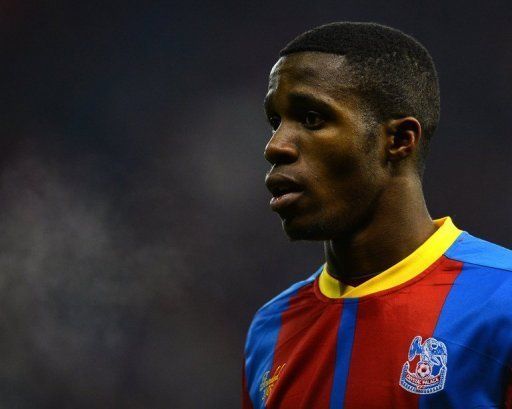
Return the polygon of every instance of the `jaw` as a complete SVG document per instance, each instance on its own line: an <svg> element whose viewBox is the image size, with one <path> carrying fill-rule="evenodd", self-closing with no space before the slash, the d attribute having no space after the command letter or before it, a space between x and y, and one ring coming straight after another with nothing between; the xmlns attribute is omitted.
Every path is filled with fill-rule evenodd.
<svg viewBox="0 0 512 409"><path fill-rule="evenodd" d="M374 196L363 197L355 197L351 200L347 201L340 199L336 201L329 200L329 205L318 203L325 203L318 199L314 207L304 206L294 211L287 214L281 214L282 226L289 239L293 241L305 240L310 241L348 240L352 237L358 234L357 232L365 229L365 226L373 219L378 203L379 194Z"/></svg>
<svg viewBox="0 0 512 409"><path fill-rule="evenodd" d="M308 241L322 241L329 240L340 234L340 230L343 230L345 223L342 221L327 217L326 218L327 212L321 210L318 212L312 213L308 215L304 214L297 214L286 217L282 217L282 226L290 241L297 241L301 240Z"/></svg>

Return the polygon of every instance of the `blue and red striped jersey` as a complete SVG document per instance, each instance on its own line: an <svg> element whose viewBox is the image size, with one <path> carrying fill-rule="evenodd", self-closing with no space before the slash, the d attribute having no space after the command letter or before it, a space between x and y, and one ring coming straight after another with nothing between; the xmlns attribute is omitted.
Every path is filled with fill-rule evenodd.
<svg viewBox="0 0 512 409"><path fill-rule="evenodd" d="M512 251L472 236L456 228L448 217L435 221L439 228L423 245L406 258L377 276L356 287L347 286L329 275L325 265L309 278L295 284L260 308L252 321L246 340L243 385L243 409L250 409L421 408L469 408L512 407Z"/></svg>

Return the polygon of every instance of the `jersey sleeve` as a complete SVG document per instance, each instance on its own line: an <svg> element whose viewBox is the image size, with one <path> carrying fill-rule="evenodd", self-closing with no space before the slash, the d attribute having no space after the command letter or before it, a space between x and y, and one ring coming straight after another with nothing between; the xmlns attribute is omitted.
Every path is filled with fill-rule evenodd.
<svg viewBox="0 0 512 409"><path fill-rule="evenodd" d="M248 390L245 372L245 365L244 363L242 370L242 409L254 409L249 395Z"/></svg>

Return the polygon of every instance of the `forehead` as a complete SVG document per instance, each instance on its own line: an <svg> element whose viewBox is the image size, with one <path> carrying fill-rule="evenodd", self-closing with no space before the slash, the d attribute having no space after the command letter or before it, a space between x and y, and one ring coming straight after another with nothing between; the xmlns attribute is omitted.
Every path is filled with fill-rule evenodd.
<svg viewBox="0 0 512 409"><path fill-rule="evenodd" d="M298 52L280 58L273 67L269 76L269 94L275 93L281 88L301 88L315 93L326 94L332 97L339 97L344 95L353 94L354 89L354 85L350 78L350 68L344 56L319 52Z"/></svg>

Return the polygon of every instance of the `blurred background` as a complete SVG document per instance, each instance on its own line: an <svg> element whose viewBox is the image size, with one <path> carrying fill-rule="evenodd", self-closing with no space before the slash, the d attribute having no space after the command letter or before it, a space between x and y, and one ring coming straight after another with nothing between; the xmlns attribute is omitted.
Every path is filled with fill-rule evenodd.
<svg viewBox="0 0 512 409"><path fill-rule="evenodd" d="M268 74L281 47L298 34L322 23L343 20L381 22L411 33L431 51L439 71L442 96L442 120L432 145L425 181L426 196L433 217L451 215L458 226L486 239L512 248L512 130L512 9L507 2L435 2L337 0L258 2L225 1L153 2L54 1L50 2L0 1L1 65L0 218L0 408L239 408L241 364L245 332L256 309L290 284L313 273L323 260L320 243L288 243L277 216L270 211L263 181L267 168L262 153L269 135L262 108Z"/></svg>

